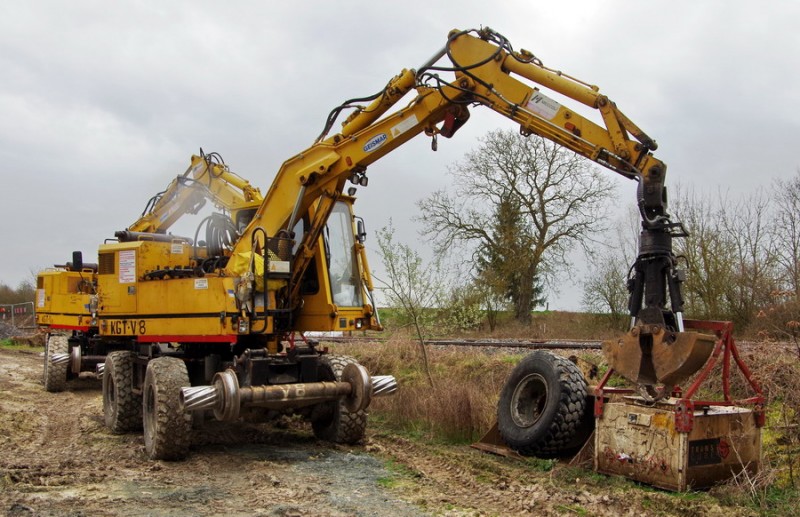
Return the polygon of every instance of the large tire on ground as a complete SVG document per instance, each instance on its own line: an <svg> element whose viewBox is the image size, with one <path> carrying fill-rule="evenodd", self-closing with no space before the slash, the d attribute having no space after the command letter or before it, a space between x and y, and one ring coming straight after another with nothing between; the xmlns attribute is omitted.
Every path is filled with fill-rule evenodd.
<svg viewBox="0 0 800 517"><path fill-rule="evenodd" d="M587 406L587 385L578 367L566 359L545 351L535 351L523 359L511 373L501 393L497 411L498 429L503 440L513 449L524 455L552 457L571 452L580 445L579 441L586 436L583 428L585 424L584 413L589 410Z"/></svg>
<svg viewBox="0 0 800 517"><path fill-rule="evenodd" d="M315 410L312 420L312 426L315 436L320 439L336 443L355 444L364 439L367 422L367 411L363 410L352 412L345 407L344 401L334 401L322 404ZM339 381L346 366L351 363L358 363L355 359L349 356L333 355L326 355L321 358L319 373L319 381Z"/></svg>
<svg viewBox="0 0 800 517"><path fill-rule="evenodd" d="M46 341L44 362L43 383L47 392L58 392L63 391L67 388L68 371L69 361L54 362L54 356L64 354L69 355L69 345L67 336L59 334L48 334Z"/></svg>
<svg viewBox="0 0 800 517"><path fill-rule="evenodd" d="M133 388L134 370L135 366L134 361L135 355L128 351L115 351L108 354L106 358L102 384L104 420L106 425L113 433L118 434L141 429L142 425L142 396L134 393Z"/></svg>
<svg viewBox="0 0 800 517"><path fill-rule="evenodd" d="M143 420L145 448L150 459L159 460L181 460L187 455L191 438L192 416L183 409L179 396L181 388L191 386L186 366L181 359L169 357L162 357L151 360L147 367L143 390Z"/></svg>

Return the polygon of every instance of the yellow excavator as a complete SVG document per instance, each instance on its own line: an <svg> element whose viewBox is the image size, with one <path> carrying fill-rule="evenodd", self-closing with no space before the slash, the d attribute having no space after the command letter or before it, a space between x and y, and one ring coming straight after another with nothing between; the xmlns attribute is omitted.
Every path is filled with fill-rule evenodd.
<svg viewBox="0 0 800 517"><path fill-rule="evenodd" d="M642 227L641 244L630 282L631 331L607 346L612 367L655 398L696 371L708 356L713 337L683 329L682 272L678 269L671 241L685 232L668 214L664 182L667 167L652 154L657 145L595 86L545 66L531 51L513 49L507 38L489 28L451 31L442 48L417 69L404 69L373 96L348 100L331 111L316 142L283 163L262 201L224 220L208 218L193 239L155 237L147 231L100 245L97 274L97 333L89 339L116 349L106 357L103 393L105 423L116 433L143 427L147 454L153 459L178 459L186 456L191 439L191 412L212 413L217 420L234 421L243 416L265 418L289 412L309 419L317 437L351 444L363 438L370 399L393 392L397 385L391 376L372 376L352 358L331 355L304 334L309 331L351 331L380 329L364 245L364 224L352 213L356 186L368 186L368 167L419 134L431 138L434 151L440 137L451 138L469 118L471 108L484 107L516 123L523 135L540 135L635 182ZM510 389L502 408L511 423L499 432L509 444L528 453L549 452L573 446L586 411L586 383L573 365L548 355L535 360L544 370L522 376ZM600 114L595 123L552 96L552 92ZM568 376L568 382L557 383L554 397L542 395L554 385L546 379ZM338 115L352 108L352 112L334 132ZM565 412L544 422L538 413ZM393 110L409 94L410 101Z"/></svg>
<svg viewBox="0 0 800 517"><path fill-rule="evenodd" d="M94 372L102 375L106 354L116 349L113 343L92 338L97 335L97 263L84 263L82 252L75 251L71 261L42 271L37 275L36 320L38 327L46 334L43 383L47 391L56 392L67 388L69 380L75 378L82 372ZM148 201L140 217L124 231L118 232L117 239L134 241L138 238L175 240L186 243L189 239L172 236L166 233L182 216L199 213L210 198L216 208L217 217L242 218L242 214L253 213L263 200L261 193L246 180L232 172L218 153L204 154L201 149L200 155L192 156L186 171Z"/></svg>

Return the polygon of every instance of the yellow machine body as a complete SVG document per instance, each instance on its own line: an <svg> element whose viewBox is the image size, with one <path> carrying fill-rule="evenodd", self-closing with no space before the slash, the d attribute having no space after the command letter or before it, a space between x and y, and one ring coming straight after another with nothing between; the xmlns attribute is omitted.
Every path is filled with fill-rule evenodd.
<svg viewBox="0 0 800 517"><path fill-rule="evenodd" d="M273 333L273 318L265 309L263 295L254 297L253 312L257 318L240 325L243 320L236 296L241 279L220 272L197 275L196 247L179 238L168 241L142 240L104 244L99 249L97 284L100 336L134 336L139 342L210 342L235 343L238 335L254 333L268 335ZM337 304L336 279L332 282L325 254L317 253L306 279L307 286L303 292L303 310L296 322L295 330L336 331L364 330L378 327L372 306L362 302L357 305ZM340 259L352 261L349 273L357 275L346 284L350 292L345 301L364 300L362 279L369 274L360 264L361 255L356 253L351 199L343 198L337 207L340 224L347 225L341 233L350 235L349 253L339 253ZM276 307L275 293L287 287L285 278L267 280L267 309ZM243 260L230 260L239 267L249 267L251 253L243 253ZM253 270L256 275L263 274L263 266ZM319 249L329 249L330 245L320 242ZM310 274L317 277L309 280Z"/></svg>
<svg viewBox="0 0 800 517"><path fill-rule="evenodd" d="M129 352L110 359L138 372L132 379L131 397L144 393L144 413L145 447L152 458L163 459L179 455L189 441L160 434L156 414L178 406L176 401L160 404L158 382L202 388L185 392L194 411L212 409L219 420L236 420L240 406L267 403L267 394L306 393L306 386L323 389L325 382L337 380L342 391L324 399L350 402L312 407L307 415L319 435L352 442L364 433L339 436L337 411L361 411L372 390L369 377L358 365L343 365L302 335L305 331L347 331L381 329L365 252L363 224L353 213L355 186L368 186L367 168L418 135L428 136L435 151L439 137L451 138L468 120L471 107L484 107L518 124L522 135L538 135L638 183L636 197L642 224L639 253L634 264L629 307L633 322L623 356L634 346L638 351L626 373L645 383L688 377L699 365L706 339L684 334L680 287L683 277L672 249L672 238L686 235L681 225L669 218L665 185L666 165L651 154L658 146L595 86L545 66L531 52L514 50L505 36L487 28L449 32L444 46L417 70L403 69L376 94L335 107L314 143L282 163L265 195L231 172L217 154L194 156L189 168L151 201L142 217L128 229L115 233L118 242L100 245L97 278L98 339ZM207 198L222 211L202 220L193 239L168 235L165 230L184 213L197 214ZM116 415L126 410L111 390L103 390L107 426L120 428ZM679 342L680 353L663 353L650 360L651 336L665 336L664 343ZM549 90L598 113L599 124L543 93ZM332 127L342 110L355 108L337 133ZM189 434L183 414L174 414L170 425ZM324 400L302 395L304 406ZM165 449L148 438L152 435L171 446ZM287 409L299 409L296 400L280 404ZM655 377L641 369L642 364L656 369ZM291 391L271 388L280 384L293 386ZM405 105L398 105L407 94L412 97ZM627 364L622 356L612 366Z"/></svg>
<svg viewBox="0 0 800 517"><path fill-rule="evenodd" d="M37 285L35 305L37 325L48 330L53 329L87 331L93 324L90 307L92 302L92 285L94 277L94 272L88 269L84 271L71 271L64 269L51 269L40 272L37 277Z"/></svg>

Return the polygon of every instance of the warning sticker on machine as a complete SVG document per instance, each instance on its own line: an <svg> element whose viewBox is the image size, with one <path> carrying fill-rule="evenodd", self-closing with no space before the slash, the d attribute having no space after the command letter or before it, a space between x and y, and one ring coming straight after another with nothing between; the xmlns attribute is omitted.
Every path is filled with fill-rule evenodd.
<svg viewBox="0 0 800 517"><path fill-rule="evenodd" d="M45 306L46 297L44 289L37 289L37 307L41 308Z"/></svg>
<svg viewBox="0 0 800 517"><path fill-rule="evenodd" d="M194 289L208 289L208 279L204 278L194 279Z"/></svg>
<svg viewBox="0 0 800 517"><path fill-rule="evenodd" d="M550 120L554 118L561 106L559 103L536 90L526 106L529 110L548 120Z"/></svg>
<svg viewBox="0 0 800 517"><path fill-rule="evenodd" d="M287 261L269 261L269 266L268 270L272 273L290 273L290 263Z"/></svg>
<svg viewBox="0 0 800 517"><path fill-rule="evenodd" d="M118 259L119 283L123 284L128 283L135 283L136 279L136 254L135 250L123 250L118 252Z"/></svg>
<svg viewBox="0 0 800 517"><path fill-rule="evenodd" d="M171 246L171 254L182 254L183 252L183 244L181 243L172 243Z"/></svg>
<svg viewBox="0 0 800 517"><path fill-rule="evenodd" d="M407 131L411 128L415 126L418 122L416 115L412 115L406 118L391 128L392 137L396 137Z"/></svg>

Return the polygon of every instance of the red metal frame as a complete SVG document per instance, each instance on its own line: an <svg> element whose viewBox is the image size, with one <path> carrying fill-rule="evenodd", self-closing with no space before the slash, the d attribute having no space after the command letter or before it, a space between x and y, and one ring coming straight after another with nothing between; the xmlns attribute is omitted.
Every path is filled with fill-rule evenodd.
<svg viewBox="0 0 800 517"><path fill-rule="evenodd" d="M695 410L716 406L739 406L744 405L753 406L757 426L762 427L765 422L765 399L760 386L753 377L751 371L741 358L733 336L733 323L729 321L684 320L685 329L712 331L718 339L709 359L685 392L678 386L673 387L671 394L678 399L675 408L675 429L679 432L688 432L692 430ZM717 363L722 354L722 374L723 400L691 400ZM594 413L596 418L602 417L605 395L633 393L634 390L625 388L606 388L606 384L613 373L613 369L609 369L595 388L595 408ZM731 358L734 361L755 394L749 398L733 400L730 393Z"/></svg>

